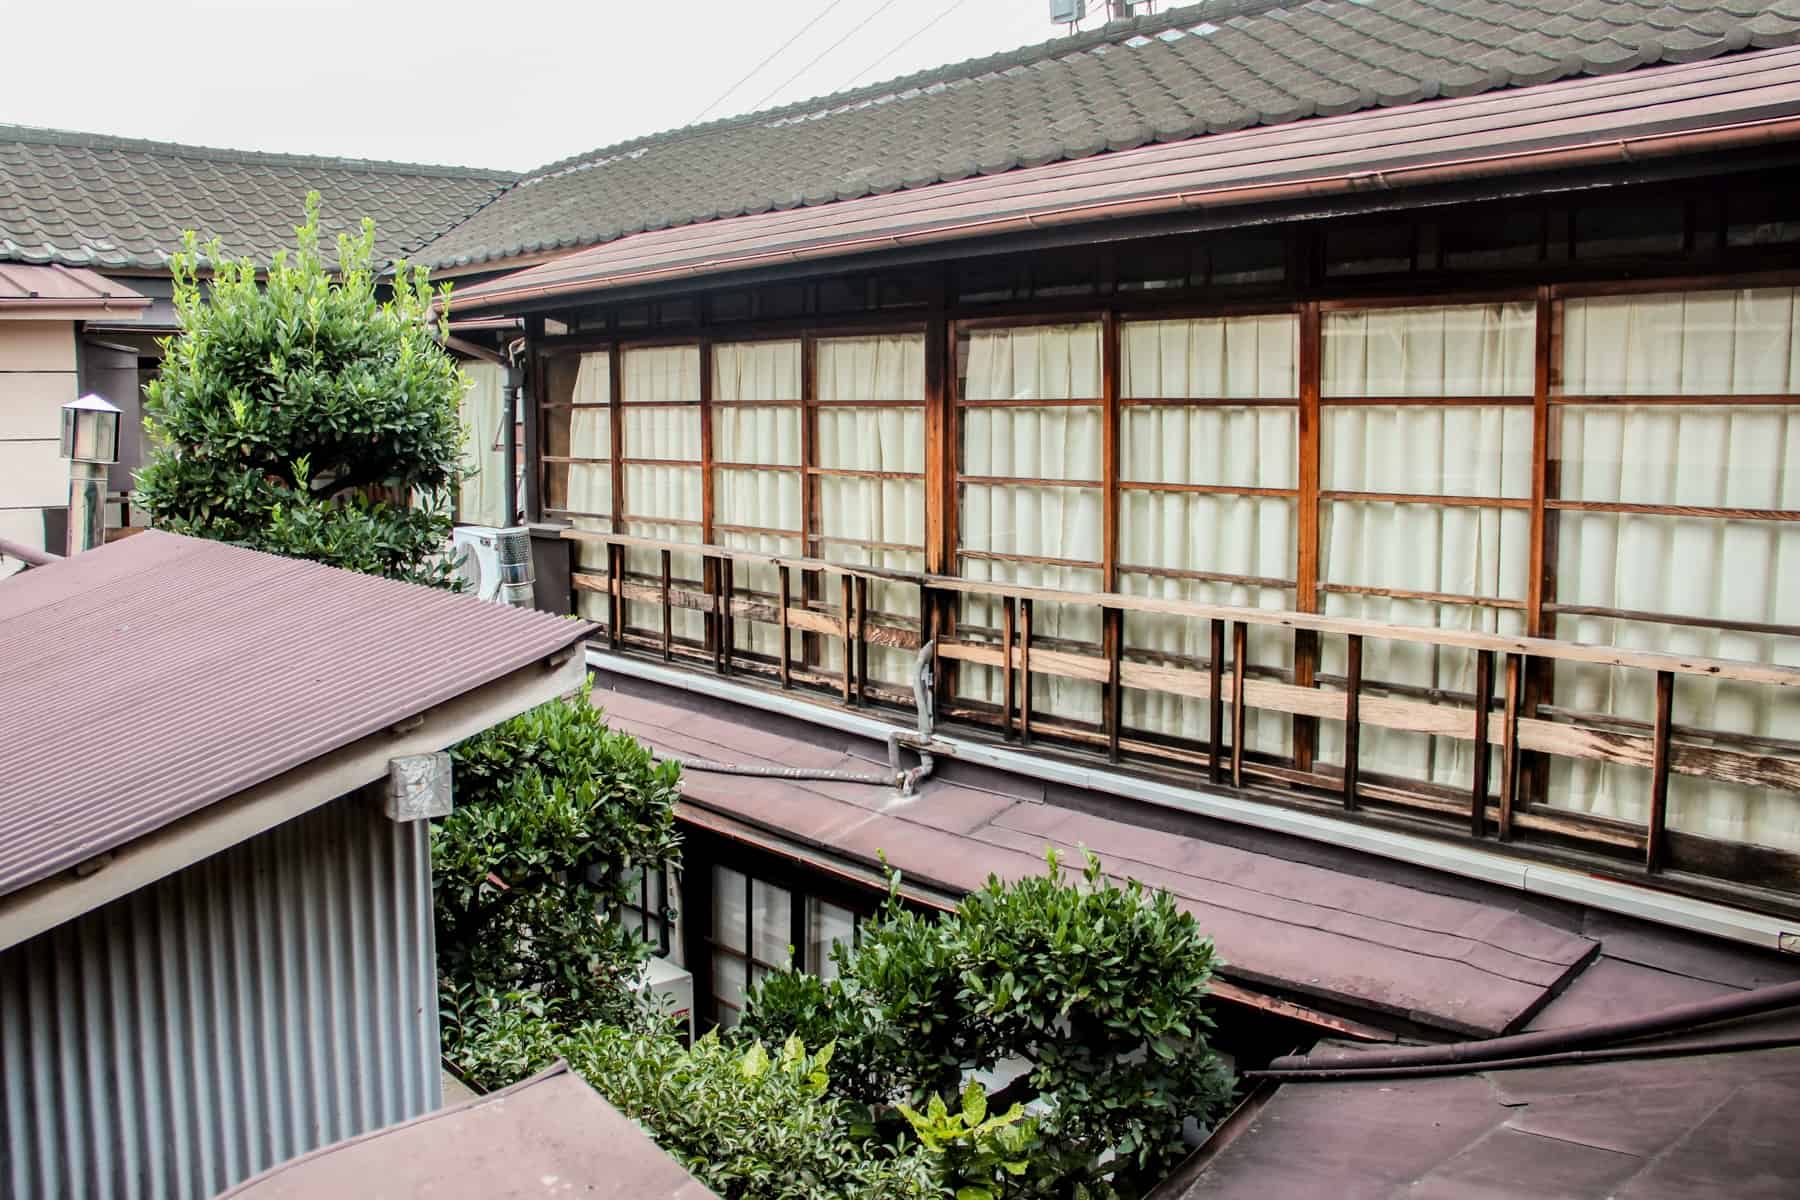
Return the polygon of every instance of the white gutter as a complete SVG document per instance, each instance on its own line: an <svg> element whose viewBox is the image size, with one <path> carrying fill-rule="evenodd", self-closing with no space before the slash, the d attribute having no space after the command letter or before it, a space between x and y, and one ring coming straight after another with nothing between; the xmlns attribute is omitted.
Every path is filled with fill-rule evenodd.
<svg viewBox="0 0 1800 1200"><path fill-rule="evenodd" d="M1693 932L1778 951L1800 952L1800 923L1647 888L1622 880L1557 866L1524 861L1480 846L1457 844L1363 825L1323 814L1287 809L1201 788L1176 787L1099 768L1078 765L1012 749L944 736L941 732L932 736L954 760L982 764L1025 777L1068 785L1278 833L1287 834ZM747 687L713 676L588 649L589 667L759 708L881 742L906 726L785 694Z"/></svg>

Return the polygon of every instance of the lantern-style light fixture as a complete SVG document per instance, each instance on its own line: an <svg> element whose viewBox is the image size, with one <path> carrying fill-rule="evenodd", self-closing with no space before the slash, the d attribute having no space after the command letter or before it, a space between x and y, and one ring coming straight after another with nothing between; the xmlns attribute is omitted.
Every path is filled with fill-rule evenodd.
<svg viewBox="0 0 1800 1200"><path fill-rule="evenodd" d="M61 453L71 460L66 552L71 556L103 544L105 529L105 503L109 466L117 462L122 411L99 395L89 394L62 406Z"/></svg>

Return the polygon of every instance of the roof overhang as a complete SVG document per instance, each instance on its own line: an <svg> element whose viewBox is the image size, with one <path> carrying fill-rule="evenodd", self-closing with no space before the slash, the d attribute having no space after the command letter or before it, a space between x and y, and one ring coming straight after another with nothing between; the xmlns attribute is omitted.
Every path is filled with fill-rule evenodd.
<svg viewBox="0 0 1800 1200"><path fill-rule="evenodd" d="M928 246L946 257L959 245L1061 230L1086 232L1124 221L1186 216L1227 224L1276 205L1297 216L1373 196L1406 197L1437 187L1608 169L1639 175L1669 161L1699 161L1772 147L1800 148L1800 48L1784 48L1676 65L1220 134L836 203L746 216L634 235L456 291L459 311L540 308L550 302L782 266L810 265L826 270L844 260Z"/></svg>
<svg viewBox="0 0 1800 1200"><path fill-rule="evenodd" d="M442 750L531 708L581 688L587 670L580 654L566 652L526 667L327 754L102 855L84 867L64 872L0 898L0 951L13 946L350 793L387 779L391 759Z"/></svg>
<svg viewBox="0 0 1800 1200"><path fill-rule="evenodd" d="M102 317L112 320L138 320L151 305L151 299L115 281L89 270L56 265L36 265L0 262L0 319L86 320Z"/></svg>

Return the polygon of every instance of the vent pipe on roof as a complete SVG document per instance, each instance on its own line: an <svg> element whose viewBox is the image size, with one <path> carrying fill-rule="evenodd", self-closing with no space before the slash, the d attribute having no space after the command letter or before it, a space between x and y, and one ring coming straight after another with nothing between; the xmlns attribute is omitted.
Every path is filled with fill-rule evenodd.
<svg viewBox="0 0 1800 1200"><path fill-rule="evenodd" d="M62 406L61 453L70 460L66 550L69 557L103 544L105 532L105 503L109 467L117 462L121 410L98 395L90 394Z"/></svg>

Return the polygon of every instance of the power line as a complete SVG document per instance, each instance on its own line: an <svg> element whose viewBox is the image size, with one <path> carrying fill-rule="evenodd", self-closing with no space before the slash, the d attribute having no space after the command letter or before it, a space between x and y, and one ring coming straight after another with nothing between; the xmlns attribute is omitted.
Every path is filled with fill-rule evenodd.
<svg viewBox="0 0 1800 1200"><path fill-rule="evenodd" d="M888 50L882 55L844 83L838 90L846 90L858 81L868 75L937 25L953 12L965 4L968 0L953 0L923 26Z"/></svg>
<svg viewBox="0 0 1800 1200"><path fill-rule="evenodd" d="M770 91L750 106L750 111L757 111L772 97L779 93L872 22L895 4L899 0L888 0L875 10L782 83Z"/></svg>
<svg viewBox="0 0 1800 1200"><path fill-rule="evenodd" d="M829 4L742 77L731 85L690 120L689 125L697 123L751 78L762 70L845 1L832 0Z"/></svg>

